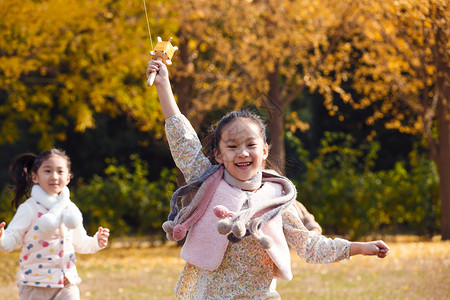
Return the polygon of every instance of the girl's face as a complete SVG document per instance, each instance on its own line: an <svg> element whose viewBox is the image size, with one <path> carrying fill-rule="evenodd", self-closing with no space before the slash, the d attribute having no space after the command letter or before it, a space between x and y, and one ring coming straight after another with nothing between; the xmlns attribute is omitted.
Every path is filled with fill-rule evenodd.
<svg viewBox="0 0 450 300"><path fill-rule="evenodd" d="M32 179L33 183L37 184L49 194L59 194L62 190L70 181L70 174L68 168L67 160L65 158L58 155L51 155L48 159L43 162L36 173L32 172Z"/></svg>
<svg viewBox="0 0 450 300"><path fill-rule="evenodd" d="M215 154L215 158L218 163L223 163L228 172L237 179L244 181L251 179L262 167L264 161L268 155L268 145L264 141L259 126L247 118L237 118L223 127L218 149L214 150Z"/></svg>

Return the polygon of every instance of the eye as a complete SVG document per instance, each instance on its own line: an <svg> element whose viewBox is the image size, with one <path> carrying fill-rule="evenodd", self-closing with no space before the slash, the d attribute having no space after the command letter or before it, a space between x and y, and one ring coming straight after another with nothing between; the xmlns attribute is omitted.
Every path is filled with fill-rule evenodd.
<svg viewBox="0 0 450 300"><path fill-rule="evenodd" d="M247 142L247 147L253 148L257 146L258 145L257 141L253 140L251 140Z"/></svg>
<svg viewBox="0 0 450 300"><path fill-rule="evenodd" d="M233 149L237 148L237 146L235 145L227 145L226 148Z"/></svg>

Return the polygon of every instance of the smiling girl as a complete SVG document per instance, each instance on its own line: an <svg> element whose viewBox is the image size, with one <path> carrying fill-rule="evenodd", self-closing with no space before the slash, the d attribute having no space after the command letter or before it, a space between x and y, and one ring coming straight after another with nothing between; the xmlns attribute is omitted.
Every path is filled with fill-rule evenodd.
<svg viewBox="0 0 450 300"><path fill-rule="evenodd" d="M13 251L17 245L21 245L20 266L17 277L20 299L80 299L80 293L77 285L81 280L78 276L75 264L76 260L75 252L84 254L96 252L106 247L109 235L109 229L100 227L94 237L89 237L82 224L82 215L76 205L70 201L70 192L67 186L71 180L70 160L63 150L53 149L37 155L31 154L20 155L10 166L10 172L14 182L14 198L11 204L18 210L5 230L5 222L0 222L0 251ZM21 204L24 198L31 189L31 197Z"/></svg>
<svg viewBox="0 0 450 300"><path fill-rule="evenodd" d="M273 278L292 279L289 246L300 256L310 263L326 263L344 260L355 254L374 255L384 259L390 248L382 241L359 243L337 238L332 240L312 231L308 231L301 221L293 204L296 198L296 189L290 180L273 172L264 170L269 150L264 123L259 117L248 111L231 112L222 118L212 132L205 150L213 156L209 159L202 153L202 146L194 130L187 119L180 112L173 96L166 66L160 62L152 60L148 63L147 74L158 72L155 83L163 113L166 120L166 133L174 161L183 173L188 184L178 189L172 197L170 219L162 225L168 238L175 241L187 238L181 250L181 257L187 262L174 290L178 299L280 299L279 294L270 287Z"/></svg>

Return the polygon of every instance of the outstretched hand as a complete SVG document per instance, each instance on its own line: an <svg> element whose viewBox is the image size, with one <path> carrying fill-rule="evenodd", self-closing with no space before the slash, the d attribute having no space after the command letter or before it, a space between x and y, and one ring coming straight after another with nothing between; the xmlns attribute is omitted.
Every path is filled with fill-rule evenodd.
<svg viewBox="0 0 450 300"><path fill-rule="evenodd" d="M2 237L4 232L4 228L6 224L5 222L1 222L0 225L0 239Z"/></svg>
<svg viewBox="0 0 450 300"><path fill-rule="evenodd" d="M375 246L378 247L379 251L377 255L379 258L383 258L387 256L389 254L390 250L390 248L382 241L375 241Z"/></svg>
<svg viewBox="0 0 450 300"><path fill-rule="evenodd" d="M365 247L366 251L367 252L361 254L365 255L376 255L380 258L383 258L387 256L389 252L390 249L389 248L383 241L380 240L378 241L367 242L366 245L368 247Z"/></svg>
<svg viewBox="0 0 450 300"><path fill-rule="evenodd" d="M99 227L97 236L98 240L98 243L101 248L106 247L107 243L108 243L108 239L110 235L110 230L107 228Z"/></svg>
<svg viewBox="0 0 450 300"><path fill-rule="evenodd" d="M382 258L386 257L389 253L390 249L387 245L387 244L380 240L378 241L374 241L362 243L354 242L352 242L351 249L351 255L361 254L364 255L376 255L380 258Z"/></svg>

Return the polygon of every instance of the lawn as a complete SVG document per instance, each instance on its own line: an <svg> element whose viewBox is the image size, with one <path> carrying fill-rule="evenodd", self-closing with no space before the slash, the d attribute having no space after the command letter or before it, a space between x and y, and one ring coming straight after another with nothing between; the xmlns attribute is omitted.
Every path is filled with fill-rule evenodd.
<svg viewBox="0 0 450 300"><path fill-rule="evenodd" d="M291 281L279 281L277 289L283 300L292 299L450 299L450 242L434 241L424 241L406 242L397 240L388 243L391 248L391 254L385 259L370 257L356 256L345 262L322 265L312 265L304 262L292 252L292 267L295 278ZM104 300L109 299L174 299L173 289L184 263L179 257L179 246L160 246L159 247L109 248L92 255L78 255L78 271L83 280L80 286L82 299ZM18 265L19 252L0 253L0 299L14 300L18 298L14 280Z"/></svg>

